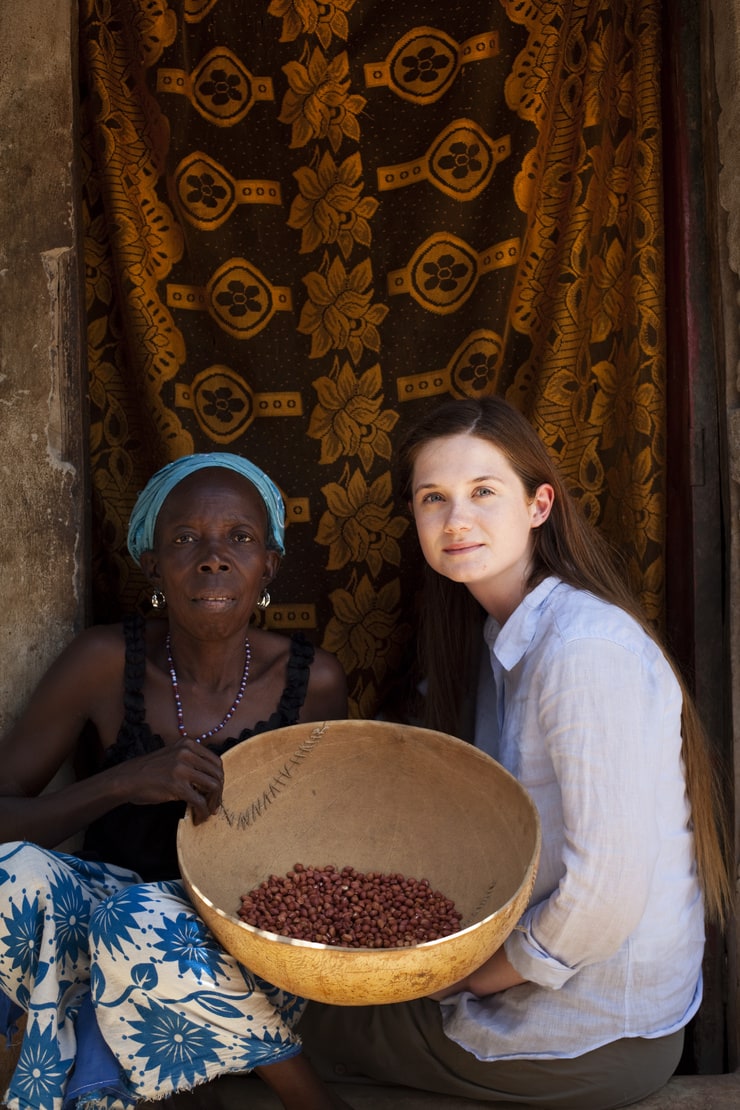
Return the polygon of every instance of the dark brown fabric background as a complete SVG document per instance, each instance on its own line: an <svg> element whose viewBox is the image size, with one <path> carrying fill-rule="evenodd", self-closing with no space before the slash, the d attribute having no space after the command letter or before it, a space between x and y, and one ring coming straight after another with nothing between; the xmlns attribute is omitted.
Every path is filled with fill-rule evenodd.
<svg viewBox="0 0 740 1110"><path fill-rule="evenodd" d="M200 0L82 0L81 64L96 620L115 619L122 610L146 605L144 583L125 552L125 526L137 492L157 467L188 451L227 450L248 455L276 479L288 506L287 552L265 620L274 629L300 629L339 656L349 676L352 715L373 716L406 663L421 567L408 516L392 490L391 449L401 429L440 397L504 393L528 415L558 460L586 511L621 549L650 616L662 619L665 515L665 367L659 94L659 1L394 0Z"/></svg>

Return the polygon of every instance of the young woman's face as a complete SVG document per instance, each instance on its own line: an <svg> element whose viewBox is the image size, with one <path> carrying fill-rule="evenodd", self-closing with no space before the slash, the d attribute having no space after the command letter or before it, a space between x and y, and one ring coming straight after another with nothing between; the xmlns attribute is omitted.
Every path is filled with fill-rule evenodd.
<svg viewBox="0 0 740 1110"><path fill-rule="evenodd" d="M552 504L553 492L549 484L539 487L533 499L528 499L523 485L503 452L487 440L471 434L460 434L429 441L419 452L413 469L411 506L424 556L432 568L443 576L466 585L488 612L503 622L525 596L532 551L532 530L546 521Z"/></svg>
<svg viewBox="0 0 740 1110"><path fill-rule="evenodd" d="M157 519L154 551L145 553L142 564L151 581L165 592L170 620L206 637L212 634L225 634L248 624L261 589L276 573L279 559L276 553L266 549L267 517L265 505L255 488L242 476L224 468L207 468L196 472L178 484L166 499Z"/></svg>

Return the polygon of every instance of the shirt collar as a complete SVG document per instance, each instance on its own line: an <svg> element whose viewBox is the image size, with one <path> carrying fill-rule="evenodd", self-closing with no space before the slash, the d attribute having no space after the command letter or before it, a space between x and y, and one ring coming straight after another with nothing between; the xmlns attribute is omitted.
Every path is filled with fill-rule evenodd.
<svg viewBox="0 0 740 1110"><path fill-rule="evenodd" d="M539 621L540 612L552 593L562 583L558 577L549 576L528 593L502 627L491 615L486 620L484 626L484 638L492 654L494 654L505 670L511 670L522 658L533 638Z"/></svg>

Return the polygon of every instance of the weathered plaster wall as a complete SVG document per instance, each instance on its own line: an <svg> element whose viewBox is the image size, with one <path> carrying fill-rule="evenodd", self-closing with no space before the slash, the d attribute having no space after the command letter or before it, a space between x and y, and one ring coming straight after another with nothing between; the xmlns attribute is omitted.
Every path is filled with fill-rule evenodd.
<svg viewBox="0 0 740 1110"><path fill-rule="evenodd" d="M45 667L69 639L83 619L85 547L85 501L81 459L86 437L82 425L81 384L75 203L73 180L74 88L73 4L49 4L47 0L0 4L0 42L4 43L0 72L0 506L0 730L4 730L18 712Z"/></svg>
<svg viewBox="0 0 740 1110"><path fill-rule="evenodd" d="M740 822L740 0L708 0L711 19L710 45L713 49L713 63L717 111L717 146L719 162L716 174L708 173L708 179L715 184L718 216L717 225L718 268L720 287L719 359L724 369L724 388L727 417L727 496L729 504L729 541L726 552L727 562L726 579L729 622L729 665L731 669L731 715L735 745L736 844L740 843L737 832ZM734 1068L740 1065L740 950L736 912L734 959L730 964L727 978L730 1002L734 1002L735 1049ZM740 883L735 907L740 907Z"/></svg>

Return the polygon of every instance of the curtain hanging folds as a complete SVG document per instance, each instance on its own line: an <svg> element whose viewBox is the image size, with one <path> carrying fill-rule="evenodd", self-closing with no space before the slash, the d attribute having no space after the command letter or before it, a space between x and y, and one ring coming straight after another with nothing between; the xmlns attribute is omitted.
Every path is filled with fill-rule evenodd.
<svg viewBox="0 0 740 1110"><path fill-rule="evenodd" d="M156 467L186 452L221 449L244 453L278 482L288 509L287 551L265 619L274 629L302 629L340 658L349 676L352 714L374 716L409 642L420 563L410 519L393 491L392 447L403 426L440 398L504 394L530 417L589 515L618 546L650 617L662 619L664 579L665 459L665 358L661 192L659 0L326 0L83 0L80 5L83 187L97 620L141 604L145 585L125 552L126 523L137 492Z"/></svg>

